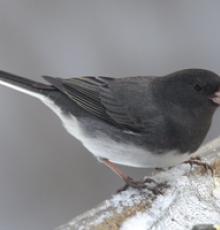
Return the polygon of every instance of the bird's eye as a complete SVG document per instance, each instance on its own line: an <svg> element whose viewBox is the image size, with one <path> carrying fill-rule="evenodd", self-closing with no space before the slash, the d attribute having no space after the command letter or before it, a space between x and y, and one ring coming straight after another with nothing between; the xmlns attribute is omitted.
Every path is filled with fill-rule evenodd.
<svg viewBox="0 0 220 230"><path fill-rule="evenodd" d="M200 90L201 92L202 88L199 84L195 84L194 87L195 90L199 92Z"/></svg>

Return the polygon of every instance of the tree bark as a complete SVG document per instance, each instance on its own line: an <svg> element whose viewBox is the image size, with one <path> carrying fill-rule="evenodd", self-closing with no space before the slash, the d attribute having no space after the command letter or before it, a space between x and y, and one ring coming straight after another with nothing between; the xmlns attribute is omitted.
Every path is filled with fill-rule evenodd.
<svg viewBox="0 0 220 230"><path fill-rule="evenodd" d="M110 199L104 201L96 207L79 216L75 217L72 221L65 225L58 227L57 230L120 230L159 230L163 229L174 230L187 230L192 229L195 225L199 224L198 228L193 228L196 229L216 229L210 225L205 228L203 224L219 224L220 222L220 137L200 148L194 155L198 155L202 156L202 160L211 165L213 169L213 176L210 170L205 170L204 167L193 165L192 167L188 164L181 164L168 170L158 173L152 177L157 183L146 184L148 188L140 190L130 188L118 194L113 195ZM152 187L161 193L156 194L152 192Z"/></svg>

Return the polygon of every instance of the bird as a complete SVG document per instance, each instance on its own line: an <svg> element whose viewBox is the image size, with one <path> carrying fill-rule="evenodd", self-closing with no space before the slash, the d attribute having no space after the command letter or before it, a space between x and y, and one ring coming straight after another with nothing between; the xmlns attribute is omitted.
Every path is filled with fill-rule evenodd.
<svg viewBox="0 0 220 230"><path fill-rule="evenodd" d="M97 160L105 165L115 173L129 186L136 188L143 187L143 182L136 181L121 170L118 165L142 168L164 168L174 166L190 159L193 153L200 147L210 128L213 115L220 104L220 79L219 75L210 70L194 68L195 69L183 69L161 76L140 76L113 78L115 77L94 76L74 77L66 79L48 76L43 76L47 83L38 82L0 70L0 84L22 92L38 99L51 109L60 119L68 133L78 140L94 155Z"/></svg>

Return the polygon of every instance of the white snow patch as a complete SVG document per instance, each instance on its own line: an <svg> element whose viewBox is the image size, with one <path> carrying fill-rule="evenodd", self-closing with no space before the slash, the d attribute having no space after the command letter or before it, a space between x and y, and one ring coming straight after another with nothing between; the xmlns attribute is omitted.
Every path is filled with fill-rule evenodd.
<svg viewBox="0 0 220 230"><path fill-rule="evenodd" d="M106 209L108 207L112 207L114 210L115 213L115 211L120 214L126 206L127 207L132 207L136 204L139 204L143 198L141 195L134 194L134 189L131 188L127 190L113 196L112 199L108 200L105 202L105 206L102 208ZM105 212L98 217L92 224L97 225L104 222L104 220L108 219L109 218L114 214L111 210L110 212Z"/></svg>
<svg viewBox="0 0 220 230"><path fill-rule="evenodd" d="M134 216L125 221L121 227L120 230L135 230L133 229L139 230L143 230L150 229L150 225L151 227L159 218L157 217L167 214L164 212L168 210L167 209L175 199L176 198L176 194L175 191L173 191L166 195L166 199L165 200L164 196L160 196L154 201L152 206L150 210L147 210L147 213L143 213L139 212Z"/></svg>
<svg viewBox="0 0 220 230"><path fill-rule="evenodd" d="M134 190L130 188L130 189L127 190L122 192L119 194L114 195L113 198L109 201L111 201L111 205L114 207L118 207L119 205L128 206L126 207L131 207L135 204L140 202L140 198L142 197L138 196L134 197L131 196L134 196ZM132 200L131 198L132 197Z"/></svg>

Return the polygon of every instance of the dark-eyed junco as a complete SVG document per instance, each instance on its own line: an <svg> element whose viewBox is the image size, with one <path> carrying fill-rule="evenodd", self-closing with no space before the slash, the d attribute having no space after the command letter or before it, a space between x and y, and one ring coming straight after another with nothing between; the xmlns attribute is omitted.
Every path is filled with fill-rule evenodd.
<svg viewBox="0 0 220 230"><path fill-rule="evenodd" d="M121 171L114 163L130 166L147 168L164 167L172 166L189 159L192 153L198 149L205 137L209 129L212 119L213 114L220 103L220 77L216 74L210 71L201 69L185 69L167 75L162 77L145 76L119 78L103 77L84 77L65 79L43 76L51 85L40 83L21 77L6 72L0 71L0 84L8 86L12 88L30 95L39 99L55 112L62 121L64 126L69 133L76 138L98 159L105 164L120 176L125 182L134 187L139 187L137 183Z"/></svg>

